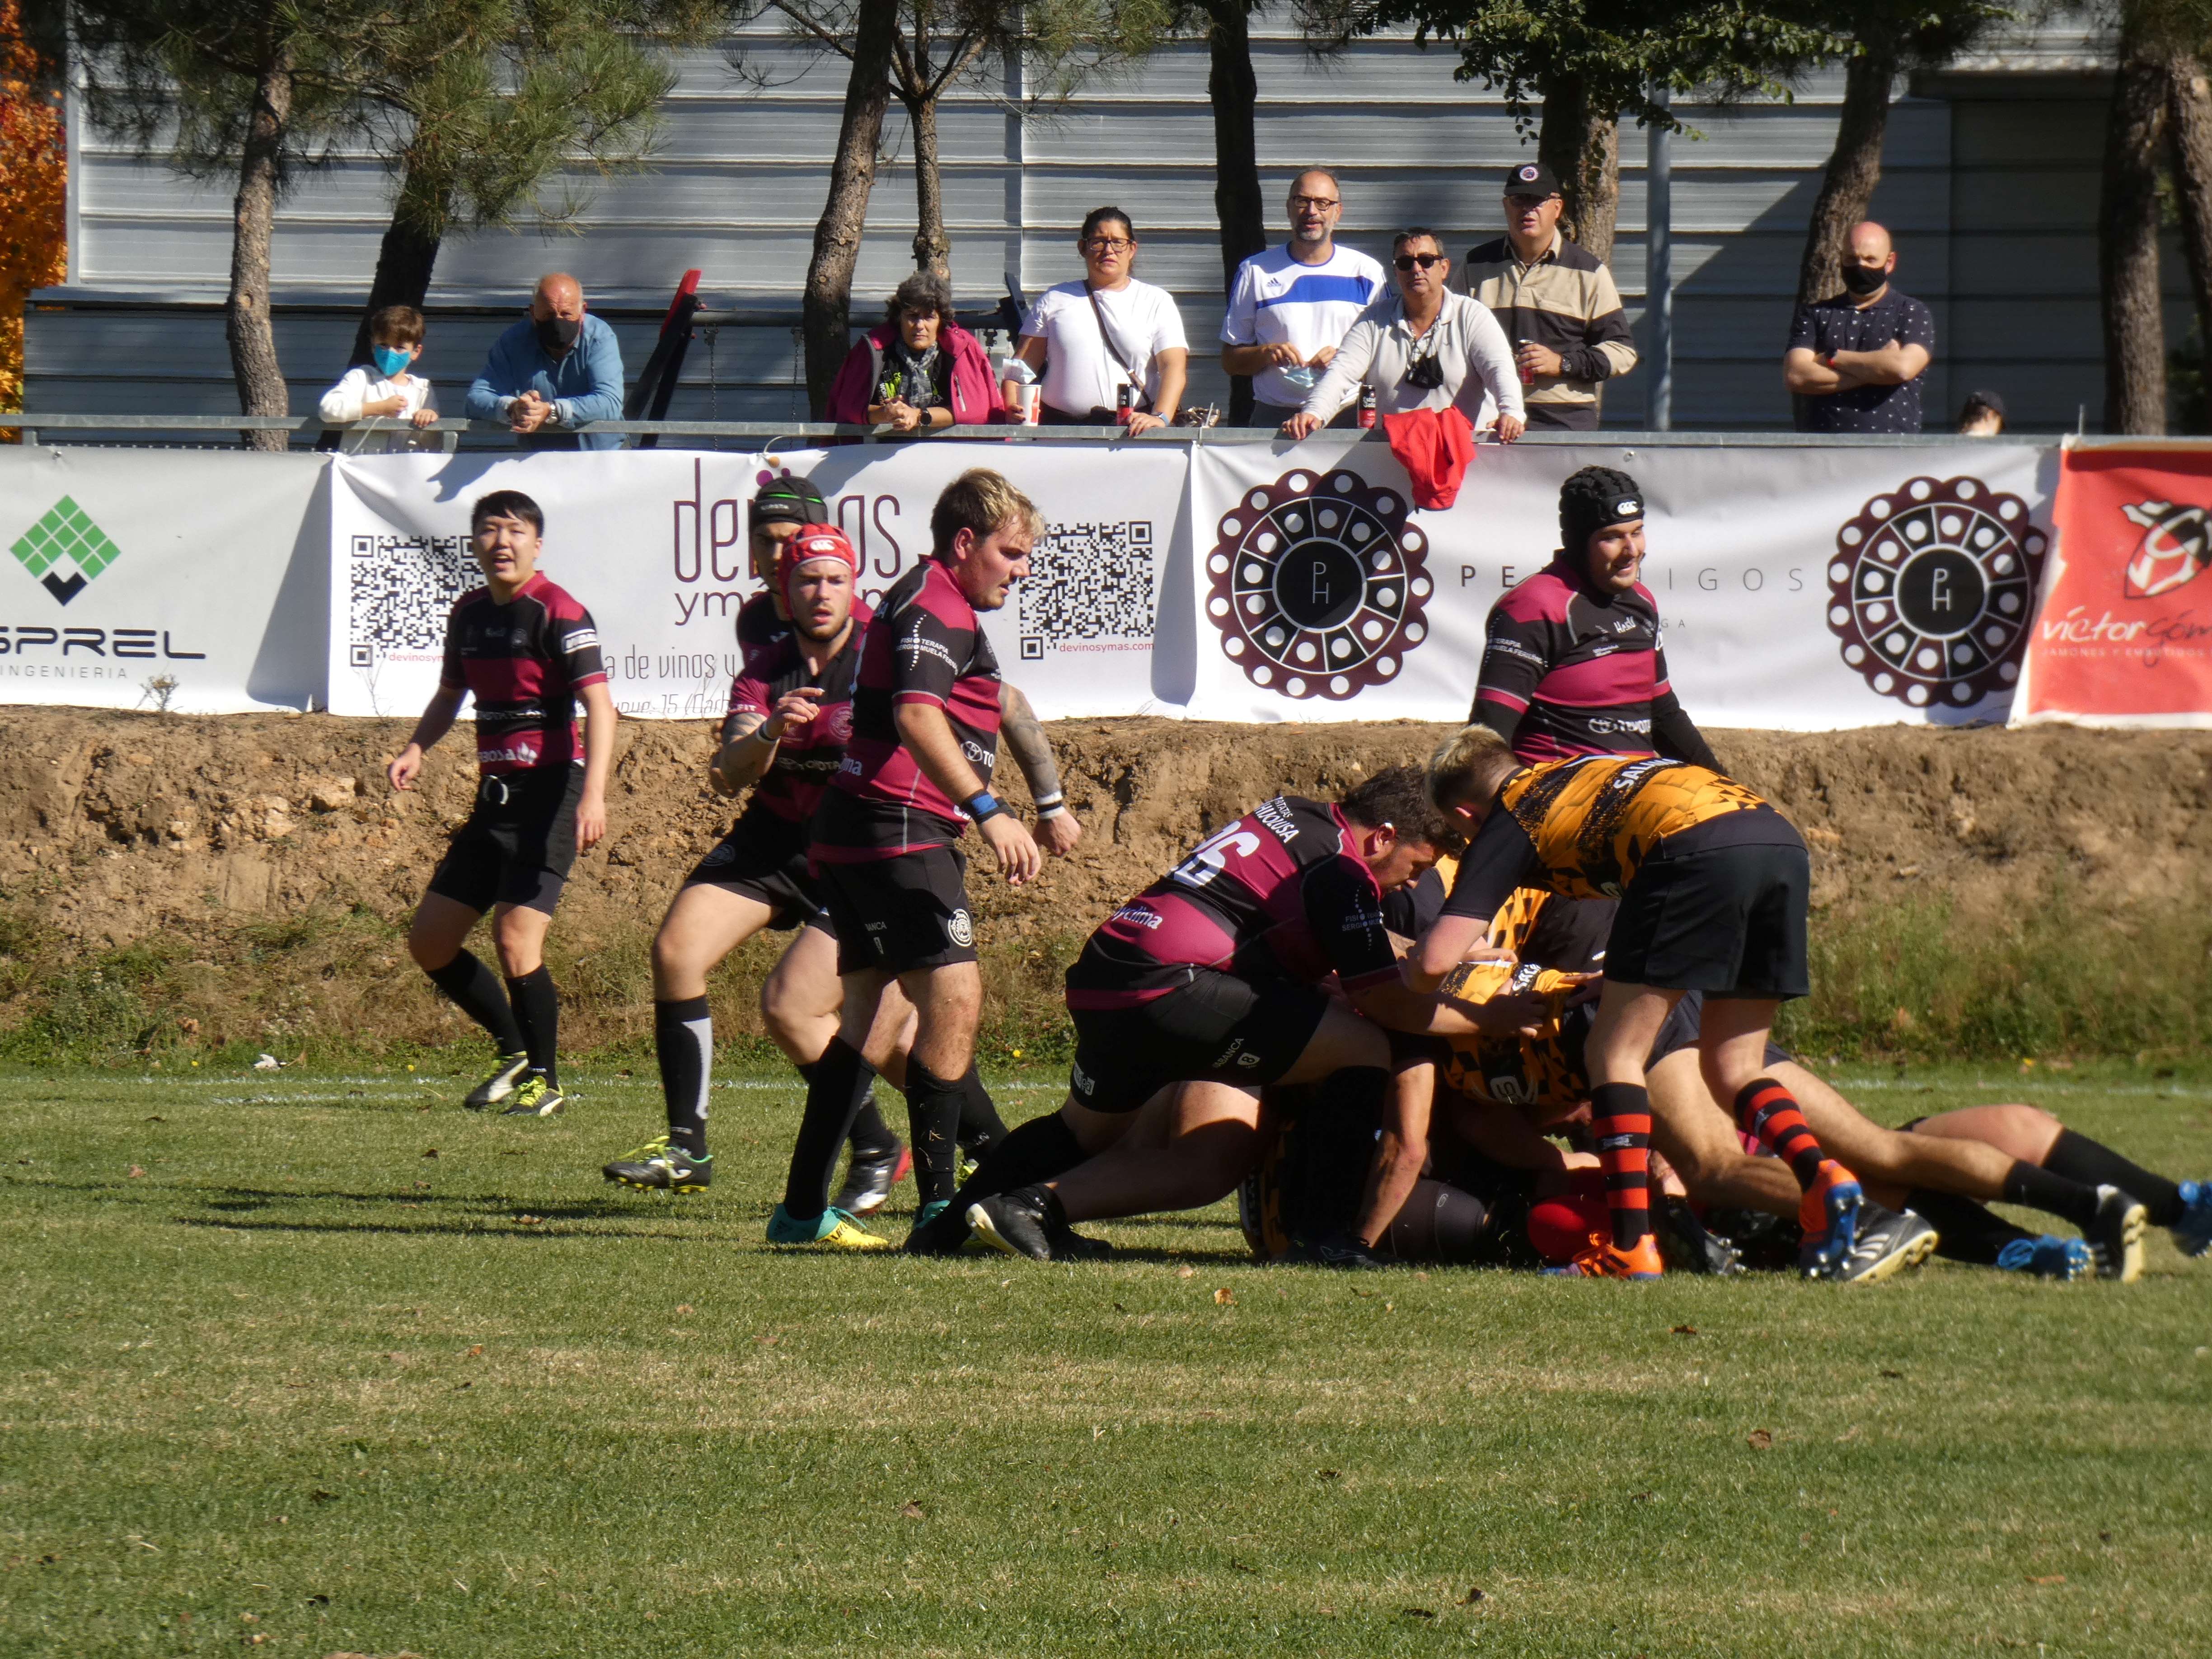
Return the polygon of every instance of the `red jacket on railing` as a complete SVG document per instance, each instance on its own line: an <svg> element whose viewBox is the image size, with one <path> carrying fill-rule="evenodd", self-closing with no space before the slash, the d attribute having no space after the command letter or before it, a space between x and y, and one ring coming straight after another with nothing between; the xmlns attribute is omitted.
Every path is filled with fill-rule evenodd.
<svg viewBox="0 0 2212 1659"><path fill-rule="evenodd" d="M1002 422L1006 419L987 353L975 334L948 322L940 328L939 346L951 358L950 402L957 424L976 424ZM825 417L836 422L866 423L881 362L895 344L896 324L886 322L870 331L866 339L854 345L832 386Z"/></svg>

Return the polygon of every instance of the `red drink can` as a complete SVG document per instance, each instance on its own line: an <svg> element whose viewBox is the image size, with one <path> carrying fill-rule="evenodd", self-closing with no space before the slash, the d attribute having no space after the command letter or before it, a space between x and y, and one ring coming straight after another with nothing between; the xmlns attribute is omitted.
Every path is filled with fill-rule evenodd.
<svg viewBox="0 0 2212 1659"><path fill-rule="evenodd" d="M1357 424L1360 429L1371 429L1377 424L1378 412L1378 396L1372 386L1363 386L1358 397Z"/></svg>
<svg viewBox="0 0 2212 1659"><path fill-rule="evenodd" d="M1532 385L1534 378L1533 372L1523 364L1519 366L1519 379L1524 386ZM1524 348L1531 343L1524 338L1516 340L1516 356L1520 348Z"/></svg>
<svg viewBox="0 0 2212 1659"><path fill-rule="evenodd" d="M1115 417L1116 424L1126 427L1130 424L1135 404L1135 388L1125 383L1117 391Z"/></svg>

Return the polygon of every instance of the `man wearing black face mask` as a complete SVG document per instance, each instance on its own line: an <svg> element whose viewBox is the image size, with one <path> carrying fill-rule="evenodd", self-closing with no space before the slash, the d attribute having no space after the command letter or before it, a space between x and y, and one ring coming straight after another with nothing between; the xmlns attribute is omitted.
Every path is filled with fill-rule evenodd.
<svg viewBox="0 0 2212 1659"><path fill-rule="evenodd" d="M580 285L573 276L557 272L540 278L527 317L500 335L467 395L466 411L472 419L504 421L517 434L524 448L606 449L620 447L619 434L575 431L584 422L622 418L624 386L620 350L612 327L587 313Z"/></svg>
<svg viewBox="0 0 2212 1659"><path fill-rule="evenodd" d="M1784 382L1798 401L1800 430L1825 433L1920 433L1923 421L1921 377L1930 362L1936 340L1933 319L1925 304L1895 289L1890 280L1897 262L1888 231L1878 223L1863 222L1850 229L1841 267L1844 292L1797 309L1784 362Z"/></svg>

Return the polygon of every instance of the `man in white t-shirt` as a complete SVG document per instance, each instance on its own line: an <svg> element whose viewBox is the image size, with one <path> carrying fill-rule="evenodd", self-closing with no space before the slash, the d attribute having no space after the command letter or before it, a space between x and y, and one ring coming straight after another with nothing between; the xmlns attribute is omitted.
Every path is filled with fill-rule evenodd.
<svg viewBox="0 0 2212 1659"><path fill-rule="evenodd" d="M1293 179L1287 204L1291 232L1288 245L1248 258L1238 268L1221 332L1223 368L1232 375L1252 375L1256 404L1249 424L1278 427L1303 406L1349 328L1364 308L1386 291L1383 268L1368 255L1335 243L1333 238L1343 209L1337 176L1325 168L1310 168ZM1349 424L1355 412L1347 406L1336 423Z"/></svg>

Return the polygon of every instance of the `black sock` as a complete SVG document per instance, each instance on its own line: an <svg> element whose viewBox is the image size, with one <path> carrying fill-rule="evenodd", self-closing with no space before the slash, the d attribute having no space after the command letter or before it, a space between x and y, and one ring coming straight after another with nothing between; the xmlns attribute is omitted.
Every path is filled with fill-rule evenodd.
<svg viewBox="0 0 2212 1659"><path fill-rule="evenodd" d="M802 1222L818 1218L826 1208L838 1152L845 1141L854 1110L856 1085L868 1069L863 1057L840 1037L834 1037L820 1059L803 1070L809 1082L805 1108L789 1166L783 1203L787 1216Z"/></svg>
<svg viewBox="0 0 2212 1659"><path fill-rule="evenodd" d="M525 1052L524 1041L510 1002L496 975L465 948L443 967L426 972L429 980L469 1017L489 1034L500 1055L505 1056Z"/></svg>
<svg viewBox="0 0 2212 1659"><path fill-rule="evenodd" d="M2062 1129L2042 1167L2054 1174L2093 1187L2112 1184L2145 1205L2151 1225L2171 1226L2180 1219L2183 1209L2178 1184L2144 1170L2102 1144L2070 1130Z"/></svg>
<svg viewBox="0 0 2212 1659"><path fill-rule="evenodd" d="M957 1185L957 1137L963 1096L959 1081L941 1079L910 1054L908 1060L906 1090L918 1204L924 1205L952 1199Z"/></svg>
<svg viewBox="0 0 2212 1659"><path fill-rule="evenodd" d="M957 1085L963 1097L958 1133L959 1145L979 1161L1007 1137L1009 1133L976 1069L972 1063Z"/></svg>
<svg viewBox="0 0 2212 1659"><path fill-rule="evenodd" d="M557 1088L558 994L549 969L542 964L526 975L507 980L507 988L524 1048L528 1052L532 1073L542 1076L549 1086Z"/></svg>
<svg viewBox="0 0 2212 1659"><path fill-rule="evenodd" d="M1973 1199L1913 1188L1907 1195L1905 1206L1937 1228L1939 1237L1937 1254L1946 1259L1977 1265L1994 1267L2003 1247L2014 1241L2033 1239L2035 1236L1998 1216Z"/></svg>
<svg viewBox="0 0 2212 1659"><path fill-rule="evenodd" d="M706 1123L712 1060L712 1029L708 1000L702 995L693 999L655 1001L655 1046L672 1146L696 1158L707 1156Z"/></svg>
<svg viewBox="0 0 2212 1659"><path fill-rule="evenodd" d="M2086 1231L2095 1223L2098 1208L2097 1188L2054 1174L2044 1168L2016 1159L2006 1175L2002 1195L2005 1201L2041 1210L2067 1220Z"/></svg>
<svg viewBox="0 0 2212 1659"><path fill-rule="evenodd" d="M957 1205L963 1210L965 1205L1056 1177L1085 1161L1087 1155L1058 1111L1030 1121L1008 1133L979 1163L977 1170L957 1196Z"/></svg>
<svg viewBox="0 0 2212 1659"><path fill-rule="evenodd" d="M847 1134L853 1157L863 1159L878 1159L896 1151L899 1142L884 1118L874 1097L873 1085L878 1074L863 1056L854 1086L858 1096L858 1109ZM794 1065L811 1089L819 1061Z"/></svg>

